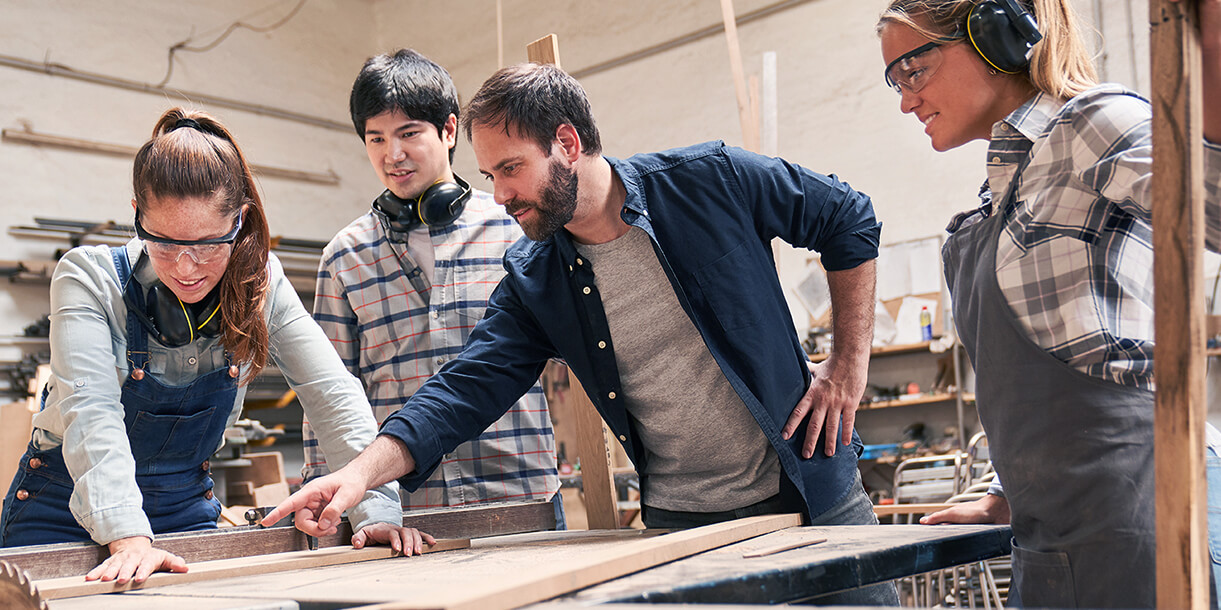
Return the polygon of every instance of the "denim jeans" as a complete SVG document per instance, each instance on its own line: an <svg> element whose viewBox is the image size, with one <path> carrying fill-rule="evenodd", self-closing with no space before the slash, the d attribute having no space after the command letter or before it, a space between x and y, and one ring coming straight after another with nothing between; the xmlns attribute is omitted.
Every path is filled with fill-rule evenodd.
<svg viewBox="0 0 1221 610"><path fill-rule="evenodd" d="M695 527L752 516L793 512L804 513L804 505L794 489L786 486L780 493L758 503L737 509L713 513L702 513L667 511L642 504L642 519L648 528L684 528ZM878 525L872 504L863 488L858 471L854 485L845 498L812 521L809 525ZM893 582L886 582L844 592L825 595L800 603L824 605L899 606L897 590Z"/></svg>

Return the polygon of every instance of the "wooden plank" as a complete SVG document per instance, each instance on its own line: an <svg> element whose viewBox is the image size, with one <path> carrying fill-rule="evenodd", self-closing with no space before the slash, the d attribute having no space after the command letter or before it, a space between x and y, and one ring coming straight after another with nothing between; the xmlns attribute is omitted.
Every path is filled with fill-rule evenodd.
<svg viewBox="0 0 1221 610"><path fill-rule="evenodd" d="M907 515L911 515L928 514L949 508L956 505L945 503L915 503L913 504L901 504L875 505L873 509L876 516Z"/></svg>
<svg viewBox="0 0 1221 610"><path fill-rule="evenodd" d="M736 17L732 0L721 0L722 15L729 54L731 71L738 105L740 121L743 137L743 147L754 152L759 152L759 133L756 114L752 113L752 108L747 88L736 25Z"/></svg>
<svg viewBox="0 0 1221 610"><path fill-rule="evenodd" d="M400 555L388 546L377 546L354 549L349 546L339 546L315 551L299 551L201 562L192 566L184 573L154 573L143 583L106 581L85 582L80 575L35 581L34 585L45 600L60 599L147 589L179 584L352 563L395 557ZM435 546L425 546L423 552L430 553L470 547L469 539L440 539Z"/></svg>
<svg viewBox="0 0 1221 610"><path fill-rule="evenodd" d="M799 541L795 541L763 548L747 552L742 554L742 558L755 558L768 556L785 551L792 550L826 542L828 538L822 537Z"/></svg>
<svg viewBox="0 0 1221 610"><path fill-rule="evenodd" d="M1209 591L1204 450L1205 401L1204 314L1202 255L1204 244L1201 57L1194 3L1150 0L1153 127L1153 176L1152 180L1155 314L1155 455L1157 546L1157 606L1168 608L1207 608Z"/></svg>
<svg viewBox="0 0 1221 610"><path fill-rule="evenodd" d="M447 610L495 610L515 608L547 599L664 563L789 527L800 526L800 514L783 514L752 517L680 531L644 540L627 543L594 558L578 561L573 564L552 570L526 571L508 574L498 581L474 583L468 590L451 592L444 601L435 600L394 602L365 607L381 610L411 610L443 608Z"/></svg>
<svg viewBox="0 0 1221 610"><path fill-rule="evenodd" d="M532 42L527 45L527 55L529 61L537 63L553 64L558 68L562 69L559 57L558 42L558 37L554 34L549 34L541 38Z"/></svg>
<svg viewBox="0 0 1221 610"><path fill-rule="evenodd" d="M599 414L576 377L569 368L570 389L569 393L571 410L576 426L577 453L580 458L583 495L589 529L615 529L619 527L617 504L607 429Z"/></svg>
<svg viewBox="0 0 1221 610"><path fill-rule="evenodd" d="M554 529L555 525L554 507L549 500L520 503L506 503L405 513L404 525L415 527L438 538L471 538ZM188 563L307 550L305 535L293 526L265 528L247 526L197 532L159 535L155 546L183 557ZM34 579L84 575L109 555L107 548L91 543L65 543L0 549L0 558L24 570ZM338 533L318 539L320 549L349 544L351 536L350 525L344 520Z"/></svg>

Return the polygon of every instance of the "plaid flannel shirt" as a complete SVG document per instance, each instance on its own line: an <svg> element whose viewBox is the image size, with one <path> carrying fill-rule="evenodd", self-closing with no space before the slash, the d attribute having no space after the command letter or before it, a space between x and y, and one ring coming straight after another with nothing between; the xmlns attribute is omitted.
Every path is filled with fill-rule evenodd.
<svg viewBox="0 0 1221 610"><path fill-rule="evenodd" d="M1034 342L1058 359L1091 376L1139 388L1153 389L1153 298L1151 110L1148 101L1117 85L1101 85L1066 102L1040 93L993 126L988 155L988 178L981 190L982 207L957 215L947 229L951 233L992 213L992 195L1003 198L1016 174L1017 193L1002 212L1007 220L996 252L998 282L1016 318ZM1213 252L1221 249L1221 147L1205 141L1206 244ZM1017 173L1029 154L1026 167Z"/></svg>
<svg viewBox="0 0 1221 610"><path fill-rule="evenodd" d="M371 212L359 218L338 233L323 251L313 313L347 366L363 383L378 424L402 406L421 384L461 351L474 325L482 318L489 297L505 273L501 260L507 248L522 235L520 228L487 193L473 191L460 218L449 226L431 230L435 259L430 296L426 303L405 276L396 254L405 250L405 244L391 244L378 218ZM403 509L422 509L494 501L549 500L559 489L554 436L543 392L537 382L508 412L478 436L446 455L437 471L414 492L402 489ZM308 480L327 473L325 462L308 422L304 425L305 464L302 475Z"/></svg>

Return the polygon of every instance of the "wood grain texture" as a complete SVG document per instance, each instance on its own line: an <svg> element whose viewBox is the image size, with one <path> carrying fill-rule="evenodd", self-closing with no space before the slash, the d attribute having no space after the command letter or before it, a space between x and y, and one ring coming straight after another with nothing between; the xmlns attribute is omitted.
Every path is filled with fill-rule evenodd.
<svg viewBox="0 0 1221 610"><path fill-rule="evenodd" d="M413 610L442 608L446 610L498 610L518 607L548 599L592 585L678 559L789 527L801 525L801 514L785 514L752 517L685 530L621 545L593 558L576 561L564 567L534 572L506 574L504 578L488 582L474 583L467 591L455 591L442 600L433 599L380 604L366 607L381 610Z"/></svg>
<svg viewBox="0 0 1221 610"><path fill-rule="evenodd" d="M755 558L768 556L787 551L822 543L828 540L824 537L803 540L786 543L749 551L742 554L742 558Z"/></svg>
<svg viewBox="0 0 1221 610"><path fill-rule="evenodd" d="M759 135L757 113L753 112L744 71L736 24L736 16L732 0L721 0L721 6L727 45L729 54L730 66L736 94L743 137L743 148L755 152L759 152Z"/></svg>
<svg viewBox="0 0 1221 610"><path fill-rule="evenodd" d="M952 507L955 504L941 503L918 503L916 504L903 504L875 505L873 509L876 516L907 515L917 515L928 514Z"/></svg>
<svg viewBox="0 0 1221 610"><path fill-rule="evenodd" d="M1204 323L1202 273L1204 208L1203 199L1201 56L1194 15L1194 2L1150 1L1153 126L1153 225L1155 292L1155 374L1157 381L1155 416L1157 559L1158 606L1169 608L1207 608L1209 595L1204 452L1205 396Z"/></svg>
<svg viewBox="0 0 1221 610"><path fill-rule="evenodd" d="M585 505L589 529L615 529L619 527L619 522L610 448L607 436L608 431L600 415L575 375L569 368L570 404L576 430L577 455L580 459L583 499Z"/></svg>
<svg viewBox="0 0 1221 610"><path fill-rule="evenodd" d="M34 585L44 599L60 599L147 589L177 584L336 565L396 557L398 553L385 545L355 549L349 546L338 546L314 551L301 551L201 562L189 567L189 571L184 573L155 573L142 584L92 581L87 583L80 575L35 581ZM466 539L440 539L435 546L425 546L424 554L470 547L470 541Z"/></svg>
<svg viewBox="0 0 1221 610"><path fill-rule="evenodd" d="M405 513L404 525L417 528L438 538L472 538L555 529L554 507L549 500L520 503L503 503ZM241 527L157 536L155 546L181 556L189 563L306 550L307 546L304 534L292 526L267 528ZM109 556L107 548L91 543L64 543L60 544L0 549L0 558L26 571L34 580L68 576L82 576ZM351 536L350 525L344 520L338 533L318 539L320 549L349 544Z"/></svg>
<svg viewBox="0 0 1221 610"><path fill-rule="evenodd" d="M552 64L562 69L559 56L558 43L558 37L554 34L549 34L528 44L527 49L528 60L537 63Z"/></svg>

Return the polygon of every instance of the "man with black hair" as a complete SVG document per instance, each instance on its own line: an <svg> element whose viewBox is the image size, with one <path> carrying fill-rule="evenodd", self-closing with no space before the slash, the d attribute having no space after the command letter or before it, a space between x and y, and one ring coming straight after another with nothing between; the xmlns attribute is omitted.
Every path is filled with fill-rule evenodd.
<svg viewBox="0 0 1221 610"><path fill-rule="evenodd" d="M500 258L523 233L489 194L469 188L451 169L457 131L458 95L447 71L411 49L369 58L354 83L350 97L350 112L356 132L363 139L370 163L386 189L367 212L339 232L323 250L313 314L352 373L362 381L378 423L402 406L417 388L461 351L472 328L484 313L489 296L505 273ZM521 387L508 410L473 427L463 442L447 452L432 475L401 492L405 510L465 505L482 502L551 499L556 503L559 528L564 526L552 427L542 389L535 383ZM304 427L306 461L302 475L308 480L326 474L326 463L308 421Z"/></svg>

